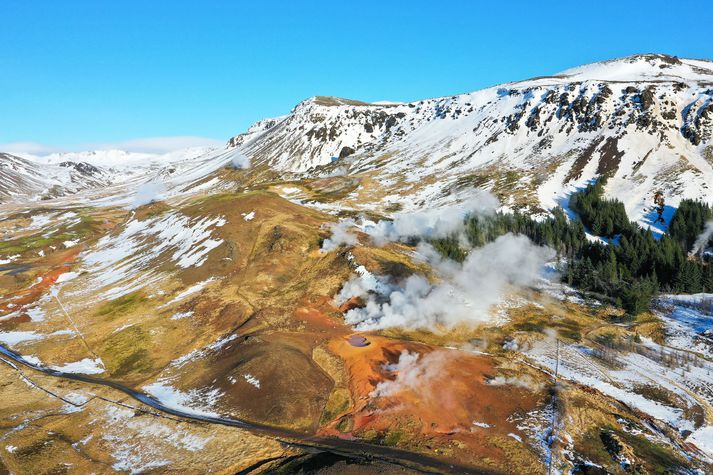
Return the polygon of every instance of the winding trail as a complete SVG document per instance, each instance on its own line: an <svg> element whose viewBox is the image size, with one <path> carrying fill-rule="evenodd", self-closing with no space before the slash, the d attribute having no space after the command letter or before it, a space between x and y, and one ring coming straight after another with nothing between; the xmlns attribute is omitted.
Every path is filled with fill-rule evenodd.
<svg viewBox="0 0 713 475"><path fill-rule="evenodd" d="M300 432L236 419L203 415L186 412L167 406L157 399L147 394L128 387L118 382L78 373L69 373L35 364L27 360L22 355L0 344L0 354L20 365L52 377L108 387L121 392L160 412L154 416L162 417L166 414L188 421L235 427L246 430L256 434L273 438L284 444L314 453L327 452L364 461L376 460L401 466L424 473L444 473L463 474L496 473L454 464L416 453L384 446L368 444L360 441L311 436ZM61 397L33 383L34 386L61 399ZM28 378L20 367L13 367L24 378Z"/></svg>

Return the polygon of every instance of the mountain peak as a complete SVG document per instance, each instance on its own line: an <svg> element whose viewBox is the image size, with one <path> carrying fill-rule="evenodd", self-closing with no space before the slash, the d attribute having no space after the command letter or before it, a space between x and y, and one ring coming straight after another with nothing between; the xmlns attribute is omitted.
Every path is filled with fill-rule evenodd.
<svg viewBox="0 0 713 475"><path fill-rule="evenodd" d="M664 54L646 53L648 54L637 54L626 57L592 63L566 70L553 76L571 81L578 81L594 80L616 82L654 81L661 82L713 82L713 62L705 60L686 59Z"/></svg>
<svg viewBox="0 0 713 475"><path fill-rule="evenodd" d="M299 103L296 108L312 105L325 106L327 107L349 105L354 106L367 106L372 105L366 102L355 100L331 96L312 96Z"/></svg>

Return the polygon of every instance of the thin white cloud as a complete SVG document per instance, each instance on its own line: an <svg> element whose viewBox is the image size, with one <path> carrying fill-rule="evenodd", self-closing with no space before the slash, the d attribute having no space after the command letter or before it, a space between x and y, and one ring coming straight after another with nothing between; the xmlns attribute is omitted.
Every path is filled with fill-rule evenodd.
<svg viewBox="0 0 713 475"><path fill-rule="evenodd" d="M23 155L27 154L32 155L47 155L53 153L65 151L58 148L39 143L31 142L12 142L10 143L4 143L0 144L0 154L1 152L17 155Z"/></svg>
<svg viewBox="0 0 713 475"><path fill-rule="evenodd" d="M181 149L193 147L198 147L219 146L225 144L225 140L219 140L205 137L193 136L165 136L161 137L151 137L134 139L121 142L106 144L100 144L99 149L111 148L133 152L160 153L165 153Z"/></svg>
<svg viewBox="0 0 713 475"><path fill-rule="evenodd" d="M28 154L38 156L42 156L54 153L100 150L121 150L129 152L137 152L161 154L192 147L214 147L223 145L226 141L198 136L161 136L157 137L147 137L115 142L91 143L80 144L69 146L56 146L34 142L13 142L0 144L0 151L12 154Z"/></svg>

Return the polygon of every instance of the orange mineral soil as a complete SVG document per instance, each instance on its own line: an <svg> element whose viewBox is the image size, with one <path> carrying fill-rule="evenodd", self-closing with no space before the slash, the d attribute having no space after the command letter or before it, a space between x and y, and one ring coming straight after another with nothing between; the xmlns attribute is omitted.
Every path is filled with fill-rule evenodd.
<svg viewBox="0 0 713 475"><path fill-rule="evenodd" d="M489 380L498 374L494 360L489 356L436 347L416 342L393 339L366 333L358 334L369 343L365 346L355 345L349 337L336 338L329 343L329 350L344 360L354 404L352 408L322 429L321 435L346 438L363 438L376 437L387 442L390 434L398 433L397 445L405 444L426 451L438 450L456 445L459 449L451 452L451 457L467 462L484 458L503 461L509 456L506 452L492 443L495 438L514 441L513 436L527 438L518 428L513 416L524 414L537 408L543 400L543 394L517 386L488 385ZM345 431L344 418L350 419L349 429ZM404 360L412 362L404 366Z"/></svg>
<svg viewBox="0 0 713 475"><path fill-rule="evenodd" d="M67 251L55 253L40 267L32 284L14 292L9 293L10 297L0 300L0 317L13 313L17 311L18 313L16 317L6 320L4 326L11 326L14 324L25 322L30 320L27 314L23 311L25 307L30 305L47 292L50 287L55 284L60 275L70 271L81 249L81 248L78 246Z"/></svg>

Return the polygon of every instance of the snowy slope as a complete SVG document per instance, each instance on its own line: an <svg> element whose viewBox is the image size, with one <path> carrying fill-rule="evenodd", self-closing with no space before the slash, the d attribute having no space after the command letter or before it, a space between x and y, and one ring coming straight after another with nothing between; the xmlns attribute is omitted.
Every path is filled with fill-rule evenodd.
<svg viewBox="0 0 713 475"><path fill-rule="evenodd" d="M230 161L237 151L228 149L216 149L205 147L196 147L163 154L133 153L117 150L62 153L40 156L26 155L22 157L0 153L0 201L31 201L46 200L74 195L83 191L83 197L97 203L128 203L138 187L145 183L160 183L166 196L175 194L192 183L199 181Z"/></svg>
<svg viewBox="0 0 713 475"><path fill-rule="evenodd" d="M332 203L333 207L382 210L397 207L408 209L437 206L469 196L477 187L493 191L507 208L524 208L538 213L566 203L569 194L596 176L609 175L608 194L623 200L631 217L644 225L654 225L653 195L661 190L668 205L663 215L669 219L681 198L697 198L713 202L713 65L711 61L682 59L661 55L638 55L574 68L555 75L506 84L471 93L407 103L382 102L375 104L329 97L312 97L297 105L288 115L259 121L243 133L230 139L225 149L188 149L165 155L140 154L115 151L57 154L44 157L2 158L0 199L46 197L47 189L60 196L86 189L103 189L104 197L116 193L121 201L142 182L163 181L174 194L195 186L220 188L227 185L210 175L237 154L247 156L255 169L273 169L289 180L344 176L360 185L347 197ZM99 171L90 177L80 172L84 162Z"/></svg>
<svg viewBox="0 0 713 475"><path fill-rule="evenodd" d="M258 164L266 164L279 170L311 176L332 168L333 160L347 168L349 175L367 174L381 184L384 194L394 196L404 207L434 205L481 187L493 190L508 206L547 210L566 200L567 193L594 177L604 174L611 176L608 193L624 201L631 216L644 224L652 222L649 210L655 191L662 190L668 204L674 206L684 197L713 200L713 61L679 59L660 55L640 55L578 67L553 76L506 84L472 93L402 104L370 104L333 98L313 97L297 105L289 115L260 122L228 142Z"/></svg>
<svg viewBox="0 0 713 475"><path fill-rule="evenodd" d="M8 154L0 153L0 202L16 198L47 199L82 190L103 186L110 182L110 177L105 171L85 162L75 162L63 161L45 165L23 158Z"/></svg>

